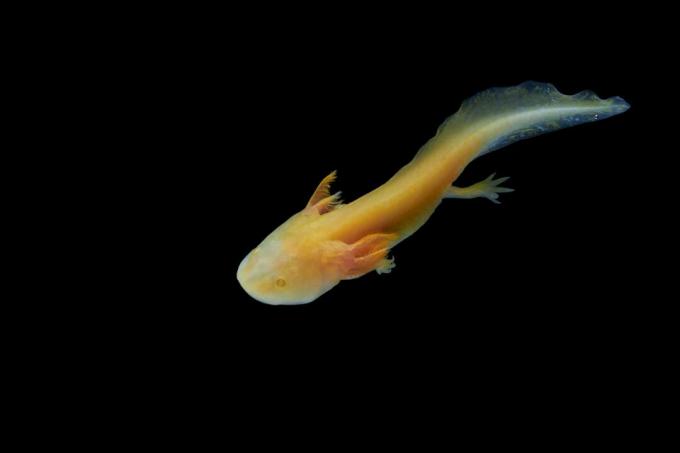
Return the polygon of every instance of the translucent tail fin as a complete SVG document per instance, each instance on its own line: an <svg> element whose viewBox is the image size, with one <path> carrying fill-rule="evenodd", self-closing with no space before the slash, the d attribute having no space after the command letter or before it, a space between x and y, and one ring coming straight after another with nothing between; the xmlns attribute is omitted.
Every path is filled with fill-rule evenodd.
<svg viewBox="0 0 680 453"><path fill-rule="evenodd" d="M528 81L514 87L494 88L481 92L463 102L458 112L447 119L439 128L435 137L418 154L426 152L436 143L440 143L444 140L451 140L463 134L479 133L483 140L483 145L474 157L487 153L521 140L556 130L603 119L622 113L629 108L629 104L620 97L601 99L591 91L583 91L574 95L563 95L551 84Z"/></svg>

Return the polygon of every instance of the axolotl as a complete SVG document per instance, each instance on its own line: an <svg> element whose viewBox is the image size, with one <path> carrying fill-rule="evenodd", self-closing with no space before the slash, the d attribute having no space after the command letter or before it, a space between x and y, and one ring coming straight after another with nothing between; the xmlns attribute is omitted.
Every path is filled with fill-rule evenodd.
<svg viewBox="0 0 680 453"><path fill-rule="evenodd" d="M384 184L350 203L342 204L339 192L331 194L330 186L336 177L335 171L323 179L303 209L277 228L243 259L237 270L237 279L248 294L260 302L275 305L292 305L312 302L343 280L354 279L370 272L389 273L395 266L394 259L388 256L392 248L418 230L430 217L443 199L484 197L497 204L499 194L513 190L499 185L508 179L492 176L468 187L451 186L470 162L480 156L521 140L556 130L603 119L622 113L630 107L621 97L602 99L588 90L570 96L562 94L551 84L526 82L514 87L494 88L479 93L463 102L458 112L445 120L436 133L417 153L413 159Z"/></svg>

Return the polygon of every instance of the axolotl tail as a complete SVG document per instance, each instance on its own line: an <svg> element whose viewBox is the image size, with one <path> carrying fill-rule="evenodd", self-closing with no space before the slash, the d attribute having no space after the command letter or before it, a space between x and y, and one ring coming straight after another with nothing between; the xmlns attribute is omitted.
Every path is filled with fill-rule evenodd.
<svg viewBox="0 0 680 453"><path fill-rule="evenodd" d="M603 119L625 112L630 105L620 97L602 99L590 91L583 91L573 95L566 95L559 92L552 84L528 81L514 87L492 88L479 93L463 102L458 112L447 119L439 128L436 135L419 152L415 158L423 158L433 151L449 144L455 144L464 137L477 137L480 144L467 157L467 163L475 158L518 141L553 131ZM458 148L451 145L450 149Z"/></svg>

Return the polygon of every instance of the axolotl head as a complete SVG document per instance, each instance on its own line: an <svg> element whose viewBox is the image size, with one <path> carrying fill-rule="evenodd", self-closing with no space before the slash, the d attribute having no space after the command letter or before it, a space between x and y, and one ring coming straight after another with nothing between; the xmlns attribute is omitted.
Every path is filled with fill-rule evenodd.
<svg viewBox="0 0 680 453"><path fill-rule="evenodd" d="M294 305L312 302L339 282L339 278L330 265L326 267L320 257L324 252L314 239L298 232L300 225L305 219L300 217L306 214L300 213L278 228L244 258L238 267L237 278L244 290L251 296L261 302L272 305Z"/></svg>

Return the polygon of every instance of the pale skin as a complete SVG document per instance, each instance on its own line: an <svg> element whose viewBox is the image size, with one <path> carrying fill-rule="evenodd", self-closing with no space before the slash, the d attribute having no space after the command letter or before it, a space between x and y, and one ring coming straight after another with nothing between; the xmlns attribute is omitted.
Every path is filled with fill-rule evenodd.
<svg viewBox="0 0 680 453"><path fill-rule="evenodd" d="M383 185L348 204L341 204L339 194L330 195L329 188L336 176L335 171L322 180L304 209L276 229L241 262L236 276L243 287L253 298L265 303L291 305L311 302L340 282L362 276L369 272L388 273L394 266L394 260L388 257L391 249L419 229L445 198L469 199L483 197L497 203L499 194L513 190L499 185L509 178L494 179L494 175L469 187L451 186L467 165L480 154L493 150L500 139L519 140L514 134L527 131L536 134L606 117L624 111L628 105L618 97L603 101L590 93L564 96L547 84L524 84L495 93L484 92L464 105L459 113L451 118L408 164ZM496 111L489 107L490 102L497 102L500 106Z"/></svg>

